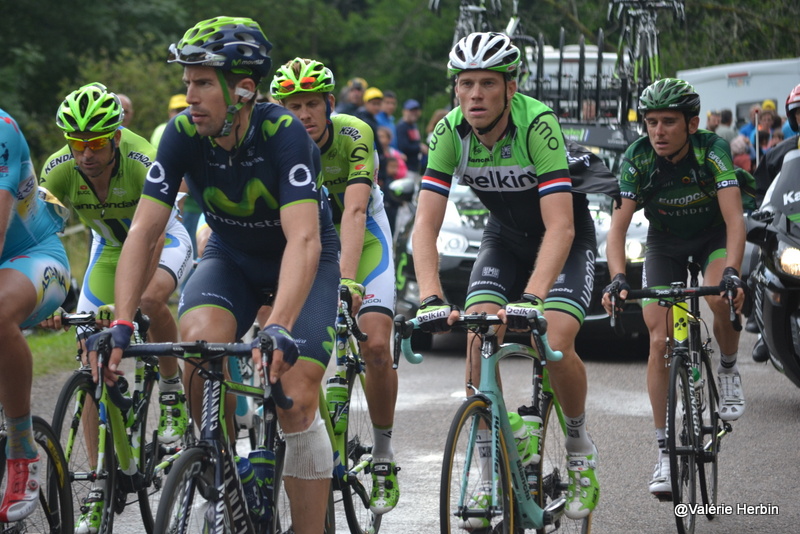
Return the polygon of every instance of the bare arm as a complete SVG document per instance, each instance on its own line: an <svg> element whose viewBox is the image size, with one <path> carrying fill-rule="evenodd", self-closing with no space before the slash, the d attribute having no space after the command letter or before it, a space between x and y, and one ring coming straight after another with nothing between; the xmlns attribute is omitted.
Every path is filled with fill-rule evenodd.
<svg viewBox="0 0 800 534"><path fill-rule="evenodd" d="M575 234L572 199L572 193L556 193L543 197L540 201L540 207L545 230L533 271L524 292L534 294L540 298L545 299L556 279L562 271L570 251Z"/></svg>
<svg viewBox="0 0 800 534"><path fill-rule="evenodd" d="M419 195L412 238L415 271L420 293L420 300L432 295L444 296L439 276L439 259L437 245L437 239L443 222L448 200L445 196L426 190L422 190Z"/></svg>
<svg viewBox="0 0 800 534"><path fill-rule="evenodd" d="M732 267L740 271L745 246L746 232L742 209L741 192L737 187L728 187L718 191L718 199L721 211L726 227L726 253L727 257L726 262L726 267Z"/></svg>
<svg viewBox="0 0 800 534"><path fill-rule="evenodd" d="M340 267L342 277L355 280L363 248L366 223L366 209L370 199L371 187L366 184L349 184L345 191L344 202L345 206L340 227L341 252Z"/></svg>
<svg viewBox="0 0 800 534"><path fill-rule="evenodd" d="M636 202L628 198L622 198L620 208L613 210L610 229L607 235L607 248L606 252L608 264L609 273L612 278L619 273L626 274L625 244L627 232L634 213L636 208Z"/></svg>

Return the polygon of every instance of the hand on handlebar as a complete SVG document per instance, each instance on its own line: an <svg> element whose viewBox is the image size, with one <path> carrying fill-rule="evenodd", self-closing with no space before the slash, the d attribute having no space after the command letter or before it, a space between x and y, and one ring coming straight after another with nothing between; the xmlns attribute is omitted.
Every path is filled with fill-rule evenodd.
<svg viewBox="0 0 800 534"><path fill-rule="evenodd" d="M98 366L98 354L100 350L106 351L110 348L110 355L102 366L103 378L108 386L113 386L119 376L125 374L118 367L121 360L123 351L130 345L130 340L133 333L133 324L126 321L113 321L110 328L92 335L87 339L86 343L93 380L97 383L99 379Z"/></svg>
<svg viewBox="0 0 800 534"><path fill-rule="evenodd" d="M258 336L254 339L251 345L253 350L252 355L256 370L269 365L269 382L274 385L281 376L291 368L299 357L299 352L293 338L287 329L277 324L270 324L259 332ZM262 360L261 346L264 341L272 350L272 358L271 363Z"/></svg>
<svg viewBox="0 0 800 534"><path fill-rule="evenodd" d="M417 312L416 316L421 330L427 333L435 333L446 332L450 330L450 326L457 320L461 312L458 306L446 303L437 295L432 295L424 300Z"/></svg>
<svg viewBox="0 0 800 534"><path fill-rule="evenodd" d="M614 276L611 283L603 290L602 304L609 316L618 315L623 311L628 292L631 288L626 279L625 274L619 273Z"/></svg>
<svg viewBox="0 0 800 534"><path fill-rule="evenodd" d="M351 299L351 307L350 311L352 316L356 315L361 306L363 298L365 294L365 287L354 280L347 278L342 278L340 282L340 286L345 286L349 291Z"/></svg>
<svg viewBox="0 0 800 534"><path fill-rule="evenodd" d="M498 316L505 321L510 331L530 331L531 327L528 317L532 311L536 311L540 317L544 315L544 303L540 298L533 294L525 293L520 300L508 303L504 309L498 311Z"/></svg>
<svg viewBox="0 0 800 534"><path fill-rule="evenodd" d="M744 290L744 285L736 269L732 267L726 267L723 272L722 279L720 283L722 290L721 295L725 297L730 301L732 296L732 303L737 314L741 313L744 302L745 295Z"/></svg>

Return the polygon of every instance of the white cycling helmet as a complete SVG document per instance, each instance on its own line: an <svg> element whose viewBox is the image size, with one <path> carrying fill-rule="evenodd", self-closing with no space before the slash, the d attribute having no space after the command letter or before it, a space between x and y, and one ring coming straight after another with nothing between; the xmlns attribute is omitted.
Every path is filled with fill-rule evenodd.
<svg viewBox="0 0 800 534"><path fill-rule="evenodd" d="M459 40L449 54L448 71L450 75L454 76L465 70L494 70L508 75L512 77L516 75L521 56L520 51L511 41L507 35L495 32L475 32Z"/></svg>

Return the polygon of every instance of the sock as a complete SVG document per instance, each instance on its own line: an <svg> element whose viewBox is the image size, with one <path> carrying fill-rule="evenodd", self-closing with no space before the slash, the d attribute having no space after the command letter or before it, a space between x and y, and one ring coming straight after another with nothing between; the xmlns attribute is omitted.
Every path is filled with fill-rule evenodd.
<svg viewBox="0 0 800 534"><path fill-rule="evenodd" d="M585 413L573 418L565 416L567 431L567 435L565 443L566 450L571 454L592 454L595 450L593 443L589 436L585 426Z"/></svg>
<svg viewBox="0 0 800 534"><path fill-rule="evenodd" d="M491 483L492 473L492 443L490 430L486 429L484 430L478 430L476 434L476 448L478 450L482 482L489 484Z"/></svg>
<svg viewBox="0 0 800 534"><path fill-rule="evenodd" d="M666 427L662 428L657 428L655 429L658 446L660 454L666 454Z"/></svg>
<svg viewBox="0 0 800 534"><path fill-rule="evenodd" d="M6 447L6 455L8 459L32 459L36 457L38 453L32 430L32 419L30 413L17 418L6 417L6 421L8 436Z"/></svg>
<svg viewBox="0 0 800 534"><path fill-rule="evenodd" d="M177 372L174 376L168 377L161 375L159 382L159 390L162 392L171 392L178 391L182 390L182 386L180 378L180 372Z"/></svg>
<svg viewBox="0 0 800 534"><path fill-rule="evenodd" d="M394 453L391 440L392 436L392 426L385 428L380 428L373 425L373 433L374 441L372 450L373 460L388 460L392 461L394 458Z"/></svg>
<svg viewBox="0 0 800 534"><path fill-rule="evenodd" d="M726 355L720 352L721 356L720 363L717 369L717 374L726 373L733 373L738 372L737 361L738 351L730 355Z"/></svg>

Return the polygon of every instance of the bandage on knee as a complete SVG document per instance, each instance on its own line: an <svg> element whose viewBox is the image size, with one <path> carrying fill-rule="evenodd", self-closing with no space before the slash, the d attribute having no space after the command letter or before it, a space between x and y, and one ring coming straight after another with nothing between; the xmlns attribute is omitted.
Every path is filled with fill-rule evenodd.
<svg viewBox="0 0 800 534"><path fill-rule="evenodd" d="M319 413L317 413L309 428L298 433L285 434L286 451L283 474L300 479L310 480L330 478L332 476L333 464L332 446L327 431Z"/></svg>

